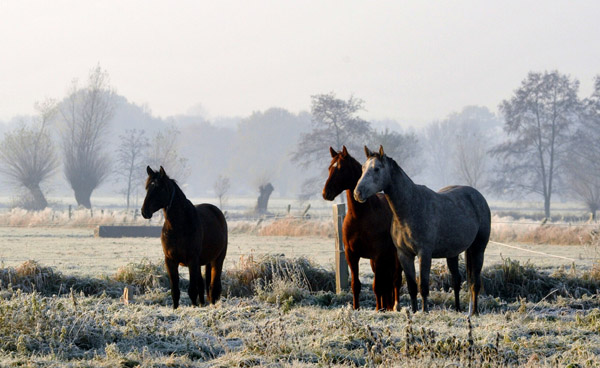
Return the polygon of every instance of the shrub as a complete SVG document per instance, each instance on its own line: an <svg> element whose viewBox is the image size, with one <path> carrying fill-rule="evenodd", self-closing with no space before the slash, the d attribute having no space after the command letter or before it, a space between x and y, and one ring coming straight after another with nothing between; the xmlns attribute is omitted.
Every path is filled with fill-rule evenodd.
<svg viewBox="0 0 600 368"><path fill-rule="evenodd" d="M41 294L47 296L67 293L71 290L78 292L82 292L87 295L97 295L105 293L111 296L119 296L123 289L124 285L111 282L108 279L70 276L65 276L50 267L46 267L39 265L36 261L28 260L16 268L11 267L0 269L0 288L6 288L19 289L25 292L29 292L36 291Z"/></svg>
<svg viewBox="0 0 600 368"><path fill-rule="evenodd" d="M143 259L140 263L130 263L119 268L114 276L114 280L131 285L136 286L142 290L146 290L158 288L169 288L169 279L164 265L162 262L154 263L147 259Z"/></svg>
<svg viewBox="0 0 600 368"><path fill-rule="evenodd" d="M332 271L328 271L316 266L305 258L288 259L281 256L266 255L256 259L253 255L241 257L239 263L231 270L226 270L223 280L224 285L223 289L228 296L250 296L256 292L263 293L267 292L276 294L287 299L292 294L299 298L303 292L330 291L335 290L335 276Z"/></svg>

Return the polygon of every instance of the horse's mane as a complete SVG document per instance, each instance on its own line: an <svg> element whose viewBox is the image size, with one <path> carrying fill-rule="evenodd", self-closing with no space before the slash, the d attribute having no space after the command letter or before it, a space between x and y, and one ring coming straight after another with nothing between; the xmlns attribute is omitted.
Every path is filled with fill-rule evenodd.
<svg viewBox="0 0 600 368"><path fill-rule="evenodd" d="M412 180L406 173L398 163L392 158L384 154L382 156L381 154L377 152L373 152L369 157L374 157L379 160L384 162L390 164L393 169L397 169L400 173L401 175L405 177L412 182Z"/></svg>
<svg viewBox="0 0 600 368"><path fill-rule="evenodd" d="M333 157L329 167L329 169L336 163L340 161L341 159L345 158L349 159L352 164L356 163L356 164L360 165L360 163L352 156L349 153L345 155L342 155L341 153L334 157Z"/></svg>
<svg viewBox="0 0 600 368"><path fill-rule="evenodd" d="M164 177L160 178L162 180L169 181L173 184L174 184L177 189L181 189L180 188L178 185L177 180L171 178L165 173ZM148 177L145 184L146 191L147 190L150 183L154 178L154 175L152 176L148 176ZM161 175L157 172L155 175L159 175L159 176Z"/></svg>

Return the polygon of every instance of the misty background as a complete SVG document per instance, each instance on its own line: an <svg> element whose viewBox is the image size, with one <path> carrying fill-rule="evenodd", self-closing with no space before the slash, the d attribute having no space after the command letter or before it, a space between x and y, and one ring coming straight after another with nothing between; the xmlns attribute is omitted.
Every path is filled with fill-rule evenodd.
<svg viewBox="0 0 600 368"><path fill-rule="evenodd" d="M315 96L330 95L342 102L354 98L362 102L352 117L368 123L369 130L349 153L364 162L360 144L382 144L416 182L437 190L448 184L472 184L490 198L536 199L537 191L506 184L506 191L498 187L497 177L507 159L498 148L510 140L509 120L501 105L516 96L531 73L555 73L576 84L573 114L580 116L596 91L595 78L600 72L599 34L596 29L600 6L594 2L504 2L499 5L466 0L450 4L429 3L299 2L180 2L169 5L154 1L85 3L71 1L18 3L0 0L0 46L5 56L0 64L0 138L20 127L36 127L40 116L35 104L50 99L63 111L73 93L73 80L83 89L92 70L104 72L113 107L100 148L107 156L110 168L91 196L123 197L123 180L117 167L119 149L124 146L122 138L133 131L142 132L152 148L171 141L177 153L172 172L189 197L215 197L218 178L229 178L231 196L257 196L260 184L270 181L274 188L273 197L298 198L319 198L318 187L307 188L305 181L313 177L322 186L330 158L327 144L323 144L322 161L304 168L294 156L301 148L302 139L319 125L314 116ZM61 140L65 114L54 114L45 129L54 146L59 165L41 186L52 206L52 198L73 196L65 177ZM23 191L5 175L0 175L1 197L13 202ZM554 200L578 199L569 190L557 190ZM479 172L475 179L464 173L464 161ZM576 136L578 118L573 117L568 136ZM137 180L135 196L143 198L144 190ZM138 167L144 177L146 163ZM471 162L475 155L481 162Z"/></svg>

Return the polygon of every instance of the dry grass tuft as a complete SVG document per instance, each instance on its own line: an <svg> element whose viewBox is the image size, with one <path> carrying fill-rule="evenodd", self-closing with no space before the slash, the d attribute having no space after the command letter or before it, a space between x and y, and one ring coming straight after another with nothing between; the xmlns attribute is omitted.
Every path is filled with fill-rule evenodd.
<svg viewBox="0 0 600 368"><path fill-rule="evenodd" d="M594 296L600 289L600 261L592 269L579 272L573 267L567 271L564 267L559 268L550 274L542 271L534 265L528 262L523 264L516 260L506 258L500 263L485 267L482 272L482 295L498 298L509 301L515 301L525 297L528 301L537 302L549 296L553 300L559 297L571 297ZM451 276L444 264L439 264L432 267L430 278L430 289L448 292L452 285ZM461 256L459 268L463 282L462 288L467 293L466 273L464 261Z"/></svg>
<svg viewBox="0 0 600 368"><path fill-rule="evenodd" d="M510 217L500 217L494 216L492 219L492 229L490 239L495 241L504 242L512 242L559 245L590 245L598 243L598 235L600 232L600 223L596 226L588 224L582 224L572 225L568 223L538 223L524 219L516 220Z"/></svg>
<svg viewBox="0 0 600 368"><path fill-rule="evenodd" d="M281 256L267 255L256 257L252 254L248 256L242 256L234 269L226 270L223 279L223 289L226 295L233 296L248 296L259 294L266 300L274 302L278 298L282 300L287 299L291 296L297 301L307 296L310 292L335 290L335 276L332 271L328 271L315 265L305 258L288 259Z"/></svg>
<svg viewBox="0 0 600 368"><path fill-rule="evenodd" d="M135 286L142 290L146 290L158 288L169 288L169 278L163 263L162 262L154 263L147 259L143 259L140 263L130 263L124 266L119 267L113 278L116 281Z"/></svg>
<svg viewBox="0 0 600 368"><path fill-rule="evenodd" d="M86 209L81 208L72 210L69 214L69 210L57 211L49 208L39 211L32 211L19 208L14 208L9 211L0 213L0 226L19 227L37 227L60 226L83 227L92 227L100 225L110 225L127 224L145 225L149 222L140 216L134 216L132 212L127 212L122 210Z"/></svg>
<svg viewBox="0 0 600 368"><path fill-rule="evenodd" d="M265 236L296 236L298 237L307 236L334 237L333 221L329 220L318 220L304 219L292 217L285 217L287 218L278 219L263 225L257 231L258 235Z"/></svg>
<svg viewBox="0 0 600 368"><path fill-rule="evenodd" d="M19 289L25 292L31 292L35 291L47 296L67 293L71 290L84 293L86 295L95 295L106 293L112 296L119 296L123 289L124 284L112 282L104 278L93 278L85 277L65 276L50 267L46 267L39 265L36 261L30 260L15 268L10 267L0 269L0 289L4 288L11 289Z"/></svg>

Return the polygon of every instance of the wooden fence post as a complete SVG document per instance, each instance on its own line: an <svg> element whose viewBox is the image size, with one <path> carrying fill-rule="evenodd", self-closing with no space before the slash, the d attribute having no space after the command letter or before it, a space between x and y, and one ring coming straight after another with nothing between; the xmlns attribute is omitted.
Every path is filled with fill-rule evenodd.
<svg viewBox="0 0 600 368"><path fill-rule="evenodd" d="M345 204L333 204L333 217L336 243L335 246L336 272L336 293L340 294L342 290L348 290L348 282L349 274L348 265L346 260L344 246L342 238L342 227L345 215Z"/></svg>

